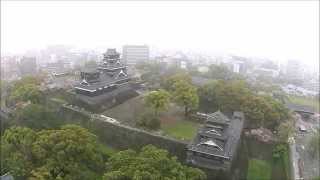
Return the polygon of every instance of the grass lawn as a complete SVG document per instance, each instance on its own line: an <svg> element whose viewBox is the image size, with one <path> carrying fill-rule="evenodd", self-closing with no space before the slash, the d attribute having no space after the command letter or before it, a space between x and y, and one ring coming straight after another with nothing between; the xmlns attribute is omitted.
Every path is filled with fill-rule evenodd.
<svg viewBox="0 0 320 180"><path fill-rule="evenodd" d="M308 106L312 107L315 111L319 112L319 101L315 98L302 97L296 96L290 96L289 98L291 102L295 104Z"/></svg>
<svg viewBox="0 0 320 180"><path fill-rule="evenodd" d="M183 107L178 106L173 103L171 103L166 111L161 112L160 114L161 130L167 135L174 138L182 140L192 140L196 134L198 127L198 123L185 120ZM104 112L103 114L121 121L121 123L127 124L132 126L136 126L136 121L143 113L148 111L148 107L146 107L143 100L143 96L139 96L126 101L126 102Z"/></svg>
<svg viewBox="0 0 320 180"><path fill-rule="evenodd" d="M167 135L172 137L175 138L183 140L192 140L196 134L198 129L198 125L197 123L183 120L179 120L181 121L176 121L172 123L166 124L161 124L161 128Z"/></svg>
<svg viewBox="0 0 320 180"><path fill-rule="evenodd" d="M249 161L249 165L247 175L247 180L270 180L271 178L271 167L269 163L263 160L255 159L250 159Z"/></svg>

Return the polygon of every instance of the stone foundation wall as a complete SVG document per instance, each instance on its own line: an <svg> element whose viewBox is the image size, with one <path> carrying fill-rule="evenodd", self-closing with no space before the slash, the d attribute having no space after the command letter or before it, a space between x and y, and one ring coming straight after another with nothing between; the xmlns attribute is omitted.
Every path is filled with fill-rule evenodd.
<svg viewBox="0 0 320 180"><path fill-rule="evenodd" d="M108 122L102 120L97 118L93 118L92 115L84 110L74 110L65 106L66 107L61 107L60 115L66 118L67 123L78 124L88 129L92 132L97 135L101 142L109 146L113 147L117 149L124 150L131 148L137 150L146 145L151 144L160 148L168 150L172 155L176 156L181 162L185 162L186 156L186 149L187 143L152 133L139 129L119 124L115 124Z"/></svg>
<svg viewBox="0 0 320 180"><path fill-rule="evenodd" d="M115 124L101 120L98 118L93 117L90 113L84 110L74 110L65 106L61 108L60 113L66 119L67 123L78 124L88 129L93 133L97 135L100 141L108 146L121 150L131 149L138 150L142 147L146 145L151 144L159 148L165 149L169 151L172 156L176 156L181 163L186 164L186 148L189 142L185 142L159 135L139 129L119 124ZM226 172L222 170L214 170L203 168L199 168L207 174L208 180L215 179L231 179L230 172ZM198 168L200 167L192 166Z"/></svg>

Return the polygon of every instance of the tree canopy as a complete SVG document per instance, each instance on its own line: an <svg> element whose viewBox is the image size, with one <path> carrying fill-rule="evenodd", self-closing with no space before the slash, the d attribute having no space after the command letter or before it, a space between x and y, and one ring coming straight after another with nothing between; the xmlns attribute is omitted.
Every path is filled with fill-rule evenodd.
<svg viewBox="0 0 320 180"><path fill-rule="evenodd" d="M41 79L39 77L27 76L19 80L14 83L12 88L11 91L9 99L12 101L26 101L24 102L30 101L33 103L40 103L40 102L42 98L42 94L39 87L41 83Z"/></svg>
<svg viewBox="0 0 320 180"><path fill-rule="evenodd" d="M219 80L220 81L215 81L203 86L199 90L199 95L202 101L203 100L209 100L208 105L209 106L213 106L211 107L216 108L222 111L228 111L232 112L233 111L240 110L241 105L245 100L250 92L249 88L248 88L246 83L244 81L238 80L229 81Z"/></svg>
<svg viewBox="0 0 320 180"><path fill-rule="evenodd" d="M187 82L188 81L183 81L182 80L175 82L173 85L174 90L173 91L173 96L177 104L184 106L185 110L185 115L187 116L190 110L193 109L197 108L199 103L199 98L198 96L196 87L195 87Z"/></svg>
<svg viewBox="0 0 320 180"><path fill-rule="evenodd" d="M166 78L164 80L162 84L163 88L169 91L174 91L174 84L178 82L179 81L181 81L191 84L191 77L185 72L179 72L181 73L177 73Z"/></svg>
<svg viewBox="0 0 320 180"><path fill-rule="evenodd" d="M16 179L47 180L59 179L78 180L105 179L110 180L134 179L132 180L143 179L167 179L202 180L206 178L204 172L198 169L185 166L178 162L176 158L169 155L168 151L149 145L142 148L140 152L130 150L120 151L110 156L106 147L99 143L96 136L87 130L76 125L64 125L60 129L35 131L29 128L23 127L12 127L6 130L1 138L1 149L3 166L0 174L9 173Z"/></svg>
<svg viewBox="0 0 320 180"><path fill-rule="evenodd" d="M44 129L57 128L62 124L62 122L55 112L41 105L37 104L30 104L22 108L20 108L16 110L13 116L11 124L12 124L29 127L30 128L38 130Z"/></svg>
<svg viewBox="0 0 320 180"><path fill-rule="evenodd" d="M277 131L278 129L278 134L279 140L283 142L287 142L289 137L290 137L294 134L295 128L295 124L293 120L294 119L290 119L288 120L283 122L278 126Z"/></svg>
<svg viewBox="0 0 320 180"><path fill-rule="evenodd" d="M170 101L170 95L167 91L163 90L158 90L160 91L153 91L148 94L145 98L145 100L146 104L150 106L154 109L155 113L155 115L158 115L158 112L166 109Z"/></svg>
<svg viewBox="0 0 320 180"><path fill-rule="evenodd" d="M212 82L200 88L198 92L202 103L206 103L206 106L210 106L214 110L220 110L225 112L242 111L244 112L246 117L250 122L251 125L268 127L273 128L277 126L282 122L289 118L289 111L280 100L277 100L270 96L265 96L259 95L255 93L251 90L246 82L241 80L233 80L225 81L221 80L219 81Z"/></svg>
<svg viewBox="0 0 320 180"><path fill-rule="evenodd" d="M99 147L96 136L92 134L87 130L75 125L67 125L57 130L43 130L36 132L28 128L22 127L13 127L5 131L4 135L1 139L2 144L1 149L3 154L4 170L11 172L16 178L28 179L26 178L35 179L96 179L104 170L104 163L103 159L105 154Z"/></svg>
<svg viewBox="0 0 320 180"><path fill-rule="evenodd" d="M185 166L178 162L175 157L170 157L166 150L159 149L151 145L149 145L142 148L141 152L138 152L131 150L122 151L118 153L113 155L110 159L107 165L108 172L104 176L104 180L136 180L144 179L146 180L159 179L174 180L172 179L191 180L201 180L206 179L206 175L202 171L198 169Z"/></svg>

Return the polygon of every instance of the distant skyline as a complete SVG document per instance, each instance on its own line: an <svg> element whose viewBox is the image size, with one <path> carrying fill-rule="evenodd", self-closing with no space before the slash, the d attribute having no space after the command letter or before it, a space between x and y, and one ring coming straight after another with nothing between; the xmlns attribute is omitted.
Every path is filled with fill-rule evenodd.
<svg viewBox="0 0 320 180"><path fill-rule="evenodd" d="M212 2L206 1L172 1L153 2L143 1L111 1L107 2L99 1L58 1L54 2L48 1L1 1L1 53L20 53L30 49L40 49L53 44L69 44L85 48L96 48L110 46L120 47L125 44L145 44L162 49L180 49L185 51L189 50L209 53L228 54L233 54L244 56L268 58L284 62L290 59L296 59L310 66L319 67L319 1L257 1L216 1Z"/></svg>

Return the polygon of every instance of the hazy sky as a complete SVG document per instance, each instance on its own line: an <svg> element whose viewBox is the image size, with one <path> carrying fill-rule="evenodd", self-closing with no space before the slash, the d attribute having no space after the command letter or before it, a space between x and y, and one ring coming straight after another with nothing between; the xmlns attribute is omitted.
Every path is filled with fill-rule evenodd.
<svg viewBox="0 0 320 180"><path fill-rule="evenodd" d="M49 44L71 44L81 47L92 48L106 46L114 46L119 47L124 44L145 44L164 49L181 49L186 50L191 49L196 51L222 53L230 53L247 56L257 56L268 57L283 61L290 59L298 59L308 64L318 65L319 61L319 1L276 1L264 2L242 1L212 2L204 1L200 2L192 1L183 2L179 1L172 2L168 1L158 2L136 1L104 2L80 1L58 2L42 1L29 2L21 1L1 1L1 44L2 52L20 52L32 48L41 48Z"/></svg>

